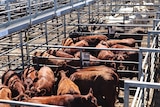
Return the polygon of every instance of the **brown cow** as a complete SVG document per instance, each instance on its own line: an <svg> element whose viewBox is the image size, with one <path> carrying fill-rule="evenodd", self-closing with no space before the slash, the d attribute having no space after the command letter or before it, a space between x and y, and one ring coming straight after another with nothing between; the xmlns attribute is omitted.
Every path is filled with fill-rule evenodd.
<svg viewBox="0 0 160 107"><path fill-rule="evenodd" d="M114 53L109 50L101 50L98 54L97 58L100 59L105 59L112 60L114 57L115 56ZM108 47L107 46L100 43L95 47L98 48L110 48Z"/></svg>
<svg viewBox="0 0 160 107"><path fill-rule="evenodd" d="M81 94L79 89L77 85L66 76L65 71L61 70L62 71L59 71L61 79L60 80L58 84L57 95L72 94L79 94L80 95Z"/></svg>
<svg viewBox="0 0 160 107"><path fill-rule="evenodd" d="M113 51L116 55L116 60L121 61L133 61L138 62L138 54L137 50L136 52L137 48L127 46L118 44L114 45L110 48L116 48L125 49L136 50L134 51L129 51L121 50ZM129 64L129 63L124 64L120 63L120 65L118 64L116 64L119 69L126 69L127 66L129 70L137 70L138 68L138 64L131 64L133 63Z"/></svg>
<svg viewBox="0 0 160 107"><path fill-rule="evenodd" d="M112 46L116 44L127 45L128 46L135 47L135 43L136 43L135 39L131 38L125 38L127 39L115 40L110 40L106 41L107 45Z"/></svg>
<svg viewBox="0 0 160 107"><path fill-rule="evenodd" d="M98 101L98 105L101 105L107 107L114 107L114 105L116 98L117 94L117 90L116 87L119 86L119 78L118 76L113 69L114 68L105 67L107 66L103 66L97 67L99 66L92 67L92 66L87 68L81 69L78 71L74 73L70 76L70 79L77 84L82 94L86 94L90 87L93 89L94 96L96 97ZM92 68L91 69L91 70L88 69Z"/></svg>
<svg viewBox="0 0 160 107"><path fill-rule="evenodd" d="M109 60L113 61L115 59L115 55L112 51L108 50L100 50L97 56L98 59L105 60ZM101 41L96 47L97 48L105 48L103 49L108 48L110 47L108 46L105 44L104 45L105 41ZM110 62L112 63L107 63L105 64L111 67L114 67L115 69L116 65L114 62Z"/></svg>
<svg viewBox="0 0 160 107"><path fill-rule="evenodd" d="M74 44L74 40L73 42L72 38L64 38L66 39L62 40L62 46L73 46Z"/></svg>
<svg viewBox="0 0 160 107"><path fill-rule="evenodd" d="M50 53L49 54L57 57L61 57L70 58L74 58L74 56L65 52L61 50L56 50L50 49L46 51L48 52L46 53Z"/></svg>
<svg viewBox="0 0 160 107"><path fill-rule="evenodd" d="M83 40L87 41L89 45L89 46L93 46L93 47L97 45L101 40L105 41L109 38L107 36L103 35L90 35L88 36L82 36L74 39L77 41L82 40Z"/></svg>
<svg viewBox="0 0 160 107"><path fill-rule="evenodd" d="M12 98L12 93L10 89L8 89L10 88L5 85L2 85L1 83L0 88L0 99L7 100L11 100ZM12 107L8 104L6 104L0 103L0 107Z"/></svg>
<svg viewBox="0 0 160 107"><path fill-rule="evenodd" d="M26 101L28 102L35 103L45 104L56 105L60 106L73 107L97 107L97 100L93 95L91 91L86 95L77 95L73 94L75 95L67 94L63 95L51 96L35 97L34 97L30 99Z"/></svg>
<svg viewBox="0 0 160 107"><path fill-rule="evenodd" d="M85 47L89 46L88 42L84 40L82 40L77 42L73 45L71 46L80 47ZM71 54L72 54L72 55L78 51L79 51L79 49L71 48L66 48L68 49L64 49L64 52Z"/></svg>
<svg viewBox="0 0 160 107"><path fill-rule="evenodd" d="M53 87L55 83L55 79L54 74L51 68L46 66L43 66L43 68L42 66L38 72L38 78L37 83L36 81L34 88L35 86L36 92L36 96L51 95L54 89Z"/></svg>
<svg viewBox="0 0 160 107"><path fill-rule="evenodd" d="M27 78L31 78L32 82L33 81L37 78L37 70L35 70L35 68L31 66L30 66L26 68L25 68L22 75L21 74L22 80L25 80Z"/></svg>
<svg viewBox="0 0 160 107"><path fill-rule="evenodd" d="M6 72L2 75L2 84L6 85L7 86L11 89L12 93L12 97L15 97L12 99L17 100L21 100L29 98L29 96L25 94L25 89L22 82L19 77L17 73L14 71L11 70Z"/></svg>
<svg viewBox="0 0 160 107"><path fill-rule="evenodd" d="M99 65L101 63L95 60L101 60L92 55L88 53L89 55L89 65L93 66L94 65ZM80 58L80 52L79 51L74 54L75 58ZM79 63L79 67L81 64L80 63L82 62L78 61ZM93 60L95 61L92 61Z"/></svg>
<svg viewBox="0 0 160 107"><path fill-rule="evenodd" d="M26 70L25 68L23 73L21 77L21 78L23 82L23 84L25 88L25 93L31 97L33 97L35 92L34 91L34 83L36 82L37 78L37 70L35 70L35 68L31 66L27 67Z"/></svg>
<svg viewBox="0 0 160 107"><path fill-rule="evenodd" d="M56 59L56 57L47 53L48 52L44 52L36 51L34 54L33 59L33 63L40 64L52 64L60 66L66 65L66 64L65 60L61 59Z"/></svg>
<svg viewBox="0 0 160 107"><path fill-rule="evenodd" d="M132 38L136 40L142 40L143 39L143 35L147 33L147 29L145 29L141 27L136 27L131 29L127 32L125 32L131 35L124 36L123 34L119 35L119 37L117 38L121 39L125 39L127 37L128 38ZM138 46L141 46L141 42L137 42ZM139 34L137 35L134 34Z"/></svg>

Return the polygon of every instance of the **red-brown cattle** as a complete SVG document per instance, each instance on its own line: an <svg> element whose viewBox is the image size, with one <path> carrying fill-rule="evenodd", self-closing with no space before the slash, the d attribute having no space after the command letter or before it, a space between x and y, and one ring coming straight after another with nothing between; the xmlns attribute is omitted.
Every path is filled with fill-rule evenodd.
<svg viewBox="0 0 160 107"><path fill-rule="evenodd" d="M5 100L11 100L12 98L12 93L10 89L8 89L10 88L6 86L1 84L0 87L0 99ZM0 103L0 107L12 107L8 104L6 104Z"/></svg>
<svg viewBox="0 0 160 107"><path fill-rule="evenodd" d="M36 96L51 95L54 89L53 87L55 83L55 78L54 73L51 69L50 67L44 66L43 67L42 66L38 72L38 78L37 83L36 81L34 88L35 86L36 92Z"/></svg>
<svg viewBox="0 0 160 107"><path fill-rule="evenodd" d="M72 94L79 94L80 95L81 94L78 86L66 76L65 71L62 70L58 72L60 73L60 78L61 78L58 84L57 95Z"/></svg>
<svg viewBox="0 0 160 107"><path fill-rule="evenodd" d="M116 48L125 49L129 49L133 51L128 51L122 50L118 51L117 49L117 51L113 51L116 55L116 60L121 61L133 61L138 62L138 54L137 50L136 52L137 48L127 46L118 44L114 45L110 48ZM120 63L121 64L116 64L119 70L120 69L126 69L127 66L129 68L127 69L133 70L137 70L138 68L138 64L131 64L133 63L129 64L129 63L124 64Z"/></svg>
<svg viewBox="0 0 160 107"><path fill-rule="evenodd" d="M57 57L61 57L70 58L74 58L74 56L65 52L61 50L56 50L50 49L46 51L48 52L46 53L50 53L49 54Z"/></svg>
<svg viewBox="0 0 160 107"><path fill-rule="evenodd" d="M113 61L115 57L115 55L112 51L108 50L100 50L97 56L98 59L105 60L109 60ZM105 43L104 45L105 41L101 41L96 47L97 48L109 48L109 45L108 47ZM110 66L115 68L116 64L113 62L109 63L106 63L106 65Z"/></svg>
<svg viewBox="0 0 160 107"><path fill-rule="evenodd" d="M21 78L23 82L23 84L25 88L25 92L28 96L33 97L34 95L34 90L33 92L34 88L34 84L37 79L37 70L35 70L35 68L31 66L30 66L26 68L25 67L23 74L22 73Z"/></svg>
<svg viewBox="0 0 160 107"><path fill-rule="evenodd" d="M97 107L97 99L93 96L92 92L90 92L86 95L75 95L67 94L63 95L51 96L35 97L32 98L27 101L27 102L36 103L45 104L56 105L60 106L73 107Z"/></svg>
<svg viewBox="0 0 160 107"><path fill-rule="evenodd" d="M5 72L2 76L2 84L3 84L9 87L12 92L12 97L15 97L12 99L17 100L21 100L29 98L27 97L29 96L25 94L25 89L22 82L19 77L17 73L14 71L10 71L12 70Z"/></svg>
<svg viewBox="0 0 160 107"><path fill-rule="evenodd" d="M121 36L120 34L118 38L120 39L131 38L132 38L136 40L142 40L145 33L146 34L147 33L147 29L145 29L141 27L136 27L131 29L127 32L126 33L130 34L126 36L122 34ZM141 47L141 42L137 42L139 47L140 45ZM139 35L134 35L137 34Z"/></svg>
<svg viewBox="0 0 160 107"><path fill-rule="evenodd" d="M99 42L103 40L105 41L109 38L107 36L103 35L91 35L89 36L83 36L76 38L75 37L75 41L84 40L88 42L89 46L96 46Z"/></svg>
<svg viewBox="0 0 160 107"><path fill-rule="evenodd" d="M89 65L91 66L95 65L99 65L101 63L95 60L101 60L92 55L88 53L89 55ZM80 52L79 51L74 54L75 58L80 58ZM82 65L80 63L82 62L78 61L79 62L78 66ZM92 61L93 60L95 61Z"/></svg>
<svg viewBox="0 0 160 107"><path fill-rule="evenodd" d="M117 94L117 85L119 88L119 78L117 74L115 72L113 68L105 67L107 66L103 66L97 67L99 66L92 67L92 66L87 68L81 69L74 73L70 76L70 79L77 84L82 94L86 94L90 87L93 89L94 96L97 98L98 102L98 104L107 107L114 107L115 102ZM88 69L92 68L91 69L91 70Z"/></svg>
<svg viewBox="0 0 160 107"><path fill-rule="evenodd" d="M23 81L24 80L27 78L30 78L33 82L37 77L37 70L35 70L35 68L31 66L30 66L26 68L25 67L23 74L21 76Z"/></svg>
<svg viewBox="0 0 160 107"><path fill-rule="evenodd" d="M84 40L82 40L77 42L73 45L71 46L80 47L85 47L89 46L88 42ZM79 49L71 48L68 48L64 49L64 52L74 55L74 52L75 54L78 50L79 52Z"/></svg>
<svg viewBox="0 0 160 107"><path fill-rule="evenodd" d="M106 43L110 46L112 46L116 44L119 44L128 46L135 47L135 43L136 43L135 39L131 38L125 38L127 39L115 40L108 40Z"/></svg>
<svg viewBox="0 0 160 107"><path fill-rule="evenodd" d="M62 65L66 65L66 64L65 60L61 59L55 59L58 58L54 56L47 53L48 52L43 52L37 51L34 53L33 59L33 63L40 64L48 64L62 66Z"/></svg>
<svg viewBox="0 0 160 107"><path fill-rule="evenodd" d="M71 39L73 38L64 38L66 39L62 40L62 46L73 46L74 44L73 40Z"/></svg>
<svg viewBox="0 0 160 107"><path fill-rule="evenodd" d="M97 58L99 59L103 59L106 60L104 59L108 60L112 60L114 57L115 56L114 53L109 50L101 50L98 54ZM100 43L95 47L98 48L110 48Z"/></svg>

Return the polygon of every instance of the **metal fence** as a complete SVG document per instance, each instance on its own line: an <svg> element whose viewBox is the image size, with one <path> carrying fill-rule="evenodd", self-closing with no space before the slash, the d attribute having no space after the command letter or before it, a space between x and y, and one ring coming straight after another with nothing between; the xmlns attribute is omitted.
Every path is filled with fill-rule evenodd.
<svg viewBox="0 0 160 107"><path fill-rule="evenodd" d="M135 102L139 102L144 103L143 99L147 101L147 94L143 95L144 91L149 93L148 89L143 89L144 88L150 88L153 84L152 84L147 87L148 77L152 83L154 82L155 64L158 58L157 50L156 49L158 46L158 35L159 31L155 31L156 28L158 24L158 19L155 19L154 24L139 23L140 21L145 22L154 20L151 18L143 18L135 19L130 23L125 23L132 18L127 16L141 14L150 16L159 15L155 12L159 7L159 2L154 0L153 4L136 4L141 2L141 0L134 0L129 3L131 4L124 4L127 2L123 0L110 0L106 1L100 0L97 1L93 0L45 0L25 0L27 1L10 2L6 2L6 4L1 7L7 8L0 12L5 18L2 17L2 21L0 25L0 37L3 39L0 39L0 46L1 50L0 57L2 59L0 62L0 71L4 71L7 69L14 69L18 72L20 72L28 65L33 65L32 58L34 52L38 50L45 51L50 48L54 49L61 48L76 48L80 50L84 49L93 50L97 50L92 47L65 47L60 45L62 40L67 37L70 32L77 28L81 26L86 26L90 27L97 26L119 26L123 27L125 31L133 28L139 26L148 29L153 29L154 31L148 31L148 34L143 35L148 39L144 40L137 40L137 42L145 43L148 44L143 46L149 48L140 48L135 50L119 49L107 48L109 49L96 49L99 50L113 50L134 51L139 52L139 61L137 62L127 61L122 63L127 63L138 64L138 71L124 70L117 70L122 73L129 72L135 72L139 75L137 80L142 81L142 89L137 87L137 90L133 102L132 107L134 107ZM154 7L156 10L146 11L133 11L129 12L123 11L119 11L121 7L135 8L135 6L147 6ZM129 87L134 87L132 86L141 87L137 82L127 81L123 80L125 81L125 99L124 105L127 107L129 103L128 100L128 95ZM115 22L116 18L110 22L108 20L109 16L113 16L111 15L118 17L119 15L122 19L119 23ZM107 23L89 23L93 18L97 18L106 22ZM18 104L23 105L23 102L7 102L13 104ZM83 62L82 58L76 59L71 59L63 58L69 60L79 60ZM101 62L113 62L109 60L97 60ZM103 34L101 33L89 32L89 34ZM122 34L127 36L130 34L124 33ZM117 63L121 63L119 61L113 60ZM141 99L144 95L146 98ZM138 107L141 104L137 103ZM0 102L6 102L1 100L0 100ZM21 18L21 15L25 17ZM140 34L134 34L138 36ZM42 106L41 104L36 106Z"/></svg>
<svg viewBox="0 0 160 107"><path fill-rule="evenodd" d="M159 89L160 87L159 83L155 83L155 76L158 69L157 69L159 61L159 51L160 53L159 44L159 33L160 33L158 29L159 25L159 19L155 19L154 21L153 19L153 30L148 31L148 48L140 48L140 55L142 58L142 53L146 53L146 54L142 63L139 64L140 69L139 70L139 81L129 81L125 80L124 87L125 85L125 99L124 103L125 107L127 107L129 106L129 102L128 98L129 94L129 87L135 87L137 88L136 91L133 102L132 103L131 107L144 107L149 106L146 104L152 104L150 103L154 100L152 99L153 97L154 89ZM151 39L154 42L150 43Z"/></svg>

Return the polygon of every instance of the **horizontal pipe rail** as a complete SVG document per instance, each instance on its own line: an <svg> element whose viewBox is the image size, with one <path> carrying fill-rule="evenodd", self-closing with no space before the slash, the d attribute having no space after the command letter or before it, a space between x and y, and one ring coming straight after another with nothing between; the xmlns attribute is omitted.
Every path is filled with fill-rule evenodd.
<svg viewBox="0 0 160 107"><path fill-rule="evenodd" d="M5 100L0 99L0 103L5 103L15 105L22 105L26 106L39 107L65 107L63 106L49 105L43 104L32 103L19 101Z"/></svg>

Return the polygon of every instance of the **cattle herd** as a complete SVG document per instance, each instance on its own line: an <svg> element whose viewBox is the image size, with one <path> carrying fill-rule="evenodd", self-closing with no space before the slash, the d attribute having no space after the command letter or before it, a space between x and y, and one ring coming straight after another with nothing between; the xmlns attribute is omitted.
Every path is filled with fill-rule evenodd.
<svg viewBox="0 0 160 107"><path fill-rule="evenodd" d="M62 43L63 46L88 47L94 47L95 50L84 49L83 48L82 52L88 52L90 60L88 66L82 68L80 60L73 60L76 59L80 59L81 54L79 49L73 48L68 48L64 47L56 50L51 48L47 50L43 51L35 51L32 58L33 64L27 67L20 73L18 73L13 70L9 70L5 72L2 76L2 84L0 90L0 99L12 100L35 103L55 105L71 107L95 107L99 106L108 107L115 107L115 102L118 96L120 88L119 79L120 78L117 70L122 70L126 69L131 70L138 70L136 64L128 64L114 62L114 60L121 61L138 61L138 54L136 51L112 50L97 50L95 49L102 48L118 48L136 50L135 44L137 43L135 38L131 38L111 39L105 35L87 35L85 36L73 37L69 37L63 40ZM140 28L138 29L131 29L133 30L128 32L136 33L143 30ZM2 104L3 107L10 107L10 104ZM109 60L110 62L99 61L97 60ZM52 67L48 65L56 65L59 67ZM44 65L42 66L38 66L39 64Z"/></svg>

